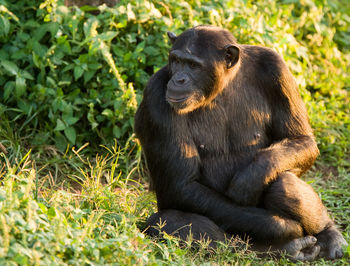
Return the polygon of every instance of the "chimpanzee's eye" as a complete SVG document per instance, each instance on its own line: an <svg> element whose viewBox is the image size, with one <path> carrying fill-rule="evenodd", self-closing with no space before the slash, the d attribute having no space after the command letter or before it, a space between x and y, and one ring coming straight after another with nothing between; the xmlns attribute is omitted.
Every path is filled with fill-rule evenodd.
<svg viewBox="0 0 350 266"><path fill-rule="evenodd" d="M198 64L194 62L190 62L190 67L193 69L198 67Z"/></svg>

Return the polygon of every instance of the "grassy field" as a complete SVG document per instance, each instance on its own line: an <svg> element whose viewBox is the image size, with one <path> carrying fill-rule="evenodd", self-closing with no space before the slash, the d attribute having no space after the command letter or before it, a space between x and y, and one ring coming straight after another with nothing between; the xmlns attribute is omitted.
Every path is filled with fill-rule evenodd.
<svg viewBox="0 0 350 266"><path fill-rule="evenodd" d="M237 239L221 244L216 252L208 250L208 243L202 243L195 248L189 248L192 242L182 243L169 235L163 242L146 237L142 231L147 217L156 210L155 196L148 192L148 176L143 166L142 151L133 134L133 117L148 78L166 62L169 45L166 36L167 29L179 33L191 26L201 24L213 24L229 29L240 43L268 46L280 53L293 73L307 107L321 153L316 163L304 177L317 191L349 243L350 241L350 78L348 71L350 67L350 7L347 1L271 1L163 1L121 1L115 8L99 7L66 8L61 1L0 1L0 265L90 265L113 264L205 264L270 265L292 263L286 257L276 261L269 257L259 258L257 253L249 251L247 244ZM350 262L350 247L342 260L332 261L318 260L311 265L343 265Z"/></svg>

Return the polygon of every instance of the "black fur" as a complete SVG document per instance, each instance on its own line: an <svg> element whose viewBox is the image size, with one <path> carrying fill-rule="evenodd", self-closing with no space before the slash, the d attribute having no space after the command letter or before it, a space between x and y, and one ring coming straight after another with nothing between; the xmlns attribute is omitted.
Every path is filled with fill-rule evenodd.
<svg viewBox="0 0 350 266"><path fill-rule="evenodd" d="M294 80L281 57L271 49L261 47L237 44L233 36L227 31L216 27L200 26L188 30L177 37L171 33L173 45L170 54L168 64L152 76L144 92L144 97L135 117L135 130L143 148L152 180L152 186L156 193L159 212L156 216L174 225L168 233L175 230L174 210L180 211L177 215L186 217L187 223L191 223L191 213L207 217L228 234L248 235L255 241L270 244L283 243L309 235L317 235L329 227L335 228L319 198L309 185L297 178L311 167L319 152L308 119L307 113ZM329 248L338 250L342 248L340 244ZM195 226L201 228L197 215ZM304 194L297 191L306 192L310 197L304 198ZM148 225L156 225L152 218ZM167 210L172 213L166 217ZM179 235L184 239L187 234Z"/></svg>

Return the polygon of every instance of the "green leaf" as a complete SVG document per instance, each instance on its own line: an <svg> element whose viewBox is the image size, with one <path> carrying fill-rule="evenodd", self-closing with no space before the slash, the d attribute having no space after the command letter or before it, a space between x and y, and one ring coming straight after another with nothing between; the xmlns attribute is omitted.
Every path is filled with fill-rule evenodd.
<svg viewBox="0 0 350 266"><path fill-rule="evenodd" d="M28 263L28 259L25 255L19 254L17 253L12 259L19 265L27 265Z"/></svg>
<svg viewBox="0 0 350 266"><path fill-rule="evenodd" d="M115 24L116 28L125 28L127 25L128 21L125 19L120 20L116 25Z"/></svg>
<svg viewBox="0 0 350 266"><path fill-rule="evenodd" d="M126 52L123 58L124 61L129 61L133 54L131 52L127 52L127 54Z"/></svg>
<svg viewBox="0 0 350 266"><path fill-rule="evenodd" d="M90 123L92 129L95 129L98 125L98 123L96 121L93 113L94 113L93 105L91 102L89 106L90 107L90 111L89 111L87 116L88 120Z"/></svg>
<svg viewBox="0 0 350 266"><path fill-rule="evenodd" d="M145 41L142 41L142 42L138 44L136 48L134 53L137 54L143 51L143 50L145 46Z"/></svg>
<svg viewBox="0 0 350 266"><path fill-rule="evenodd" d="M66 126L62 120L58 119L56 121L56 126L54 130L55 131L60 131L65 129L66 127Z"/></svg>
<svg viewBox="0 0 350 266"><path fill-rule="evenodd" d="M113 113L112 110L108 109L105 109L102 113L102 115L104 115L109 118L113 117Z"/></svg>
<svg viewBox="0 0 350 266"><path fill-rule="evenodd" d="M10 24L9 20L5 17L1 15L0 16L0 36L2 35L7 36L9 32L10 28Z"/></svg>
<svg viewBox="0 0 350 266"><path fill-rule="evenodd" d="M29 102L25 100L19 99L17 103L17 104L20 110L21 109L25 114L29 114L29 113L31 110L32 106Z"/></svg>
<svg viewBox="0 0 350 266"><path fill-rule="evenodd" d="M32 20L28 20L23 26L28 29L31 28L36 28L41 26L40 23L36 22L38 21Z"/></svg>
<svg viewBox="0 0 350 266"><path fill-rule="evenodd" d="M97 70L98 69L102 67L103 66L99 63L89 63L88 68L89 66L89 69Z"/></svg>
<svg viewBox="0 0 350 266"><path fill-rule="evenodd" d="M114 126L113 129L113 134L116 138L120 138L122 133L120 128L118 126Z"/></svg>
<svg viewBox="0 0 350 266"><path fill-rule="evenodd" d="M26 89L26 81L23 77L17 76L16 79L16 86L15 84L16 90L16 96L19 97L20 97L25 93Z"/></svg>
<svg viewBox="0 0 350 266"><path fill-rule="evenodd" d="M94 70L90 70L84 73L84 84L85 84L89 81L90 81L93 76L95 75L96 71Z"/></svg>
<svg viewBox="0 0 350 266"><path fill-rule="evenodd" d="M33 50L32 55L32 57L34 65L39 68L40 68L41 63L41 59L40 56L38 56Z"/></svg>
<svg viewBox="0 0 350 266"><path fill-rule="evenodd" d="M38 201L38 205L41 211L45 214L47 213L47 208L43 203L39 202Z"/></svg>
<svg viewBox="0 0 350 266"><path fill-rule="evenodd" d="M38 57L44 58L47 52L48 48L44 45L42 45L38 42L34 42L33 45L33 51L38 55L40 56Z"/></svg>
<svg viewBox="0 0 350 266"><path fill-rule="evenodd" d="M19 70L17 66L17 65L10 61L6 60L3 60L2 59L1 64L5 69L8 72L12 75L17 75Z"/></svg>
<svg viewBox="0 0 350 266"><path fill-rule="evenodd" d="M10 96L14 89L15 85L15 83L13 81L9 81L5 84L4 89L3 99L6 101L8 100Z"/></svg>
<svg viewBox="0 0 350 266"><path fill-rule="evenodd" d="M113 31L109 31L98 35L98 38L104 41L108 41L106 42L110 41L117 36L118 33Z"/></svg>
<svg viewBox="0 0 350 266"><path fill-rule="evenodd" d="M59 150L64 152L66 150L67 146L68 145L67 140L63 135L58 132L60 131L57 131L55 138L55 142L57 147Z"/></svg>
<svg viewBox="0 0 350 266"><path fill-rule="evenodd" d="M79 119L79 118L71 116L63 116L64 123L65 121L68 125L72 125L76 123Z"/></svg>
<svg viewBox="0 0 350 266"><path fill-rule="evenodd" d="M53 37L57 34L57 32L59 29L59 24L56 22L52 22L48 24L47 25L47 29L51 34L52 38Z"/></svg>
<svg viewBox="0 0 350 266"><path fill-rule="evenodd" d="M48 218L52 218L56 216L56 211L54 207L50 207L48 210L47 215L50 217Z"/></svg>
<svg viewBox="0 0 350 266"><path fill-rule="evenodd" d="M35 79L33 77L29 72L25 71L21 71L21 76L26 79L33 80Z"/></svg>
<svg viewBox="0 0 350 266"><path fill-rule="evenodd" d="M144 51L146 54L152 56L159 55L159 49L158 49L155 47L149 46L145 48Z"/></svg>
<svg viewBox="0 0 350 266"><path fill-rule="evenodd" d="M64 133L68 140L73 144L75 144L76 138L76 133L75 129L71 127L66 127L68 128L64 129Z"/></svg>
<svg viewBox="0 0 350 266"><path fill-rule="evenodd" d="M84 72L83 68L79 66L75 66L77 67L74 67L74 76L75 80L77 80L81 77Z"/></svg>
<svg viewBox="0 0 350 266"><path fill-rule="evenodd" d="M70 64L68 65L62 69L62 72L65 72L74 68L74 65L72 64Z"/></svg>

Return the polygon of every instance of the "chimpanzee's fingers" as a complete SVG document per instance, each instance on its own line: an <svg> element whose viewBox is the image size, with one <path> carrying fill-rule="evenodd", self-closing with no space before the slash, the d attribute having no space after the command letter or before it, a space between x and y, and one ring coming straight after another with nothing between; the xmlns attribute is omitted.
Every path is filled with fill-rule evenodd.
<svg viewBox="0 0 350 266"><path fill-rule="evenodd" d="M317 239L313 236L306 236L306 237L295 239L291 241L287 244L285 245L284 249L293 261L298 261L296 260L304 261L308 261L312 260L316 258L320 252L320 246L316 245Z"/></svg>
<svg viewBox="0 0 350 266"><path fill-rule="evenodd" d="M319 254L320 252L320 246L316 245L310 248L306 251L302 251L294 258L292 258L293 260L308 261L314 260Z"/></svg>
<svg viewBox="0 0 350 266"><path fill-rule="evenodd" d="M295 240L297 241L296 245L298 248L300 250L310 247L314 246L316 244L317 240L317 238L313 236L308 236L301 238Z"/></svg>
<svg viewBox="0 0 350 266"><path fill-rule="evenodd" d="M314 246L317 241L317 239L313 236L306 236L306 237L295 239L291 241L285 246L285 250L290 254L293 256L295 253L295 255L301 251L302 249Z"/></svg>

